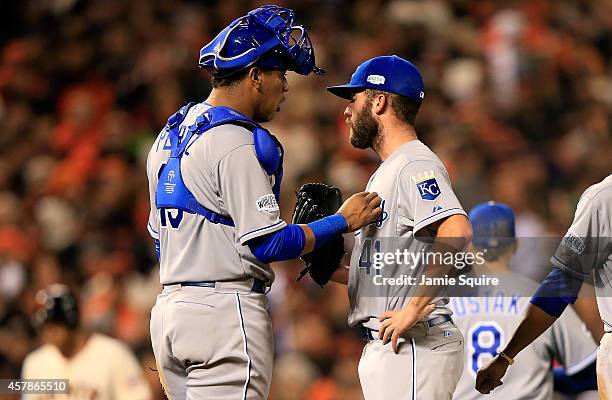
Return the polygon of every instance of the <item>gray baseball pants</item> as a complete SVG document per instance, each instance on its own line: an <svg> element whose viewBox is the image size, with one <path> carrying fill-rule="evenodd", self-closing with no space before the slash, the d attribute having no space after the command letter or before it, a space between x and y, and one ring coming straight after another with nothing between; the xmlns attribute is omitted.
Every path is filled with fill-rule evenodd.
<svg viewBox="0 0 612 400"><path fill-rule="evenodd" d="M165 286L151 312L150 333L160 379L169 400L193 400L197 399L242 400L267 399L271 382L273 358L273 336L270 318L267 309L267 299L265 295L250 291L250 281L245 283L233 282L211 288L174 285Z"/></svg>
<svg viewBox="0 0 612 400"><path fill-rule="evenodd" d="M398 341L399 353L395 355L390 343L383 345L381 339L370 340L364 348L359 364L358 372L365 400L385 400L396 399L419 400L450 400L462 374L464 359L464 339L460 330L450 321L430 328L421 323L410 329Z"/></svg>

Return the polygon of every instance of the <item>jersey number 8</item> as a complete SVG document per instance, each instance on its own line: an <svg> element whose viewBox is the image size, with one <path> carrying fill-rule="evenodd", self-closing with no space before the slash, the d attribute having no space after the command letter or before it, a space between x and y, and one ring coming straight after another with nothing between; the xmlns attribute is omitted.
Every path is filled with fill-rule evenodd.
<svg viewBox="0 0 612 400"><path fill-rule="evenodd" d="M498 354L504 341L504 334L503 329L493 321L479 322L469 331L467 339L469 352L468 357L468 362L470 366L470 371L475 375L483 365ZM480 356L487 355L484 357Z"/></svg>

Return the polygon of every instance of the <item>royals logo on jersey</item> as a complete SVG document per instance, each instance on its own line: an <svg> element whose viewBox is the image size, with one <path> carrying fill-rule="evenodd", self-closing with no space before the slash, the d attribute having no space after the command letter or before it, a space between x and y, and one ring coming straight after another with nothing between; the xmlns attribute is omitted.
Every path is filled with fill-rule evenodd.
<svg viewBox="0 0 612 400"><path fill-rule="evenodd" d="M416 176L411 176L414 182L422 199L432 201L438 198L441 193L440 189L434 175L434 171L432 170L426 172L417 174Z"/></svg>

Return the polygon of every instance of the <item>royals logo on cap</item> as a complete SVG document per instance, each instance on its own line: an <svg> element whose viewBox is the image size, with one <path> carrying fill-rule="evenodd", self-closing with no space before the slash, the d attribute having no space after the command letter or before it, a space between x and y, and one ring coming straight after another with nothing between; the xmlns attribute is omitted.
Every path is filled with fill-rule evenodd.
<svg viewBox="0 0 612 400"><path fill-rule="evenodd" d="M412 180L414 181L417 188L422 199L431 201L437 199L441 193L441 191L435 178L433 169L426 172L417 174L416 176L412 176Z"/></svg>

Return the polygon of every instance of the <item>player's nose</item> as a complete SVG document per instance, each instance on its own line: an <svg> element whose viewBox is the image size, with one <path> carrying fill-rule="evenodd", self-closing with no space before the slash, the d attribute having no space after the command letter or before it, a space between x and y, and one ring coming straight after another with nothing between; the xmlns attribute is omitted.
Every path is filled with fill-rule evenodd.
<svg viewBox="0 0 612 400"><path fill-rule="evenodd" d="M352 112L350 108L350 106L347 106L344 111L344 115L346 118L350 118L352 116Z"/></svg>

